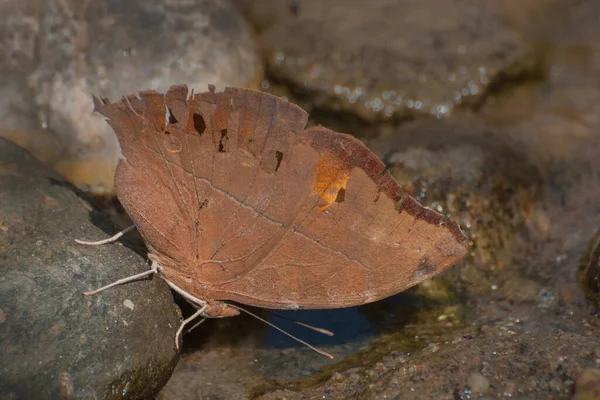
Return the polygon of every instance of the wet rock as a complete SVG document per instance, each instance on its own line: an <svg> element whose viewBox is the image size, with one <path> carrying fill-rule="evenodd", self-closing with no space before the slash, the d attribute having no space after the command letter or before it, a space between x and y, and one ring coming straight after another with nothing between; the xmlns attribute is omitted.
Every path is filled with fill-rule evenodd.
<svg viewBox="0 0 600 400"><path fill-rule="evenodd" d="M60 151L50 156L61 161L51 164L62 174L78 186L98 194L111 193L114 170L120 151L115 135L101 116L92 113L91 93L118 100L124 93L134 93L142 89L154 89L164 92L171 84L184 83L198 90L205 90L209 82L218 86L255 86L262 72L249 28L236 9L226 1L198 0L183 2L168 0L105 2L15 0L2 2L0 13L7 16L0 23L0 100L0 104L1 128L28 130L37 127L45 128L47 135L55 136L60 143Z"/></svg>
<svg viewBox="0 0 600 400"><path fill-rule="evenodd" d="M578 280L581 287L589 300L596 308L600 309L600 231L598 231L591 239L580 263L577 275Z"/></svg>
<svg viewBox="0 0 600 400"><path fill-rule="evenodd" d="M203 398L244 399L250 398L246 383L258 380L254 372L251 364L245 363L236 350L229 348L224 348L219 350L213 350L183 354L172 378L160 393L160 400L187 400ZM198 385L197 381L201 377L205 381L205 385ZM227 382L227 385L214 385L214 382Z"/></svg>
<svg viewBox="0 0 600 400"><path fill-rule="evenodd" d="M485 376L478 372L474 372L468 377L467 384L472 392L476 394L481 395L489 394L492 388L491 388L489 379L485 377Z"/></svg>
<svg viewBox="0 0 600 400"><path fill-rule="evenodd" d="M482 398L502 398L507 397L530 398L568 398L579 373L579 366L588 362L589 356L600 342L591 330L583 335L571 334L556 335L549 332L534 334L523 333L517 336L503 333L501 327L493 327L489 331L474 338L455 341L450 345L428 347L418 352L396 357L392 354L387 357L384 365L371 364L362 368L343 369L323 382L323 374L319 380L289 383L281 383L278 387L267 390L258 398L262 400L285 398L289 400L307 398L351 398L358 397L366 399L399 398L421 399ZM481 382L488 388L483 395L475 392L470 385ZM473 378L473 370L477 370L485 379ZM545 341L544 351L540 351L540 341Z"/></svg>
<svg viewBox="0 0 600 400"><path fill-rule="evenodd" d="M186 384L184 392L169 392L169 398L180 399L217 396L236 378L235 385L247 388L246 397L265 399L348 398L396 398L425 399L494 398L569 399L586 382L581 373L600 366L600 319L592 314L574 275L591 235L600 227L599 143L599 101L598 12L600 4L594 0L550 2L537 0L538 5L555 3L555 18L545 21L549 29L537 31L547 68L540 80L519 82L486 89L480 105L465 113L452 114L462 121L401 121L400 128L391 123L369 125L393 138L370 138L370 143L395 171L396 176L416 196L424 183L428 183L423 202L465 219L476 234L473 258L448 270L439 280L447 290L431 291L423 308L423 301L373 313L379 303L360 309L368 323L363 330L376 329L377 338L358 337L325 349L331 352L357 344L362 351L355 355L339 357L327 366L311 361L311 356L289 358L298 350L289 345L284 351L272 348L274 340L265 340L251 349L246 337L259 335L256 328L218 331L221 347L202 346L182 366L170 389ZM532 12L530 1L508 1L483 6L510 8L524 12L525 18L514 23L534 25L541 15ZM423 319L413 310L424 311L435 300L455 303L455 317L443 308ZM272 3L266 14L279 5L298 18L311 2L301 1ZM211 385L189 383L194 371L212 372ZM488 392L482 396L472 390L479 378L478 373L489 381ZM278 20L263 20L258 22L260 34L267 35ZM380 315L397 322L382 329L376 323ZM204 364L201 354L207 350L223 354L221 363L213 353ZM308 101L319 100L319 92L308 95ZM335 113L338 120L346 119L347 113ZM355 320L345 319L347 326L356 327ZM285 374L293 376L295 382L283 381ZM291 87L303 85L293 76ZM326 29L315 23L314 33ZM275 369L280 372L275 377L267 372ZM219 369L227 371L219 381ZM318 317L310 322L320 327ZM233 354L239 362L230 362Z"/></svg>
<svg viewBox="0 0 600 400"><path fill-rule="evenodd" d="M545 49L543 70L545 79L527 83L505 91L499 91L489 96L478 112L489 121L520 131L523 138L529 141L531 145L543 150L555 158L561 160L568 158L570 163L576 161L573 157L595 141L600 123L600 92L596 89L600 84L600 49L597 38L600 33L600 27L596 22L600 17L600 3L592 0L568 1L556 3L553 10L546 17L546 27L536 34L543 38Z"/></svg>
<svg viewBox="0 0 600 400"><path fill-rule="evenodd" d="M402 125L386 138L370 141L369 145L385 160L395 178L399 181L404 190L425 205L446 215L458 222L473 243L472 256L477 265L484 265L486 271L505 268L513 262L510 246L523 231L537 231L542 237L546 228L539 226L538 220L541 213L538 206L545 183L544 166L528 149L499 130L476 121L424 120ZM462 270L463 279L466 283L466 290L475 290L476 286L487 292L494 285L499 286L500 282L492 280L488 274L480 275L471 264Z"/></svg>
<svg viewBox="0 0 600 400"><path fill-rule="evenodd" d="M600 399L600 369L587 369L579 376L576 382L575 387L575 394L572 400L589 400Z"/></svg>
<svg viewBox="0 0 600 400"><path fill-rule="evenodd" d="M146 399L156 393L168 380L178 359L173 338L180 322L180 315L167 286L161 279L149 279L114 288L94 296L84 297L82 292L148 269L144 259L120 244L89 248L75 244L73 238L105 238L108 234L90 222L90 207L69 185L23 149L0 138L0 329L0 397L24 399L60 398ZM97 214L91 214L101 226L102 221Z"/></svg>
<svg viewBox="0 0 600 400"><path fill-rule="evenodd" d="M457 105L474 105L481 101L493 84L537 74L537 62L531 47L521 33L517 15L523 15L542 5L540 1L508 1L512 6L474 0L467 1L403 2L384 0L370 2L367 8L360 2L307 0L295 2L299 7L290 7L291 2L238 0L237 2L260 32L260 40L267 54L269 72L274 81L289 85L314 106L332 110L350 111L369 121L418 115L448 116Z"/></svg>

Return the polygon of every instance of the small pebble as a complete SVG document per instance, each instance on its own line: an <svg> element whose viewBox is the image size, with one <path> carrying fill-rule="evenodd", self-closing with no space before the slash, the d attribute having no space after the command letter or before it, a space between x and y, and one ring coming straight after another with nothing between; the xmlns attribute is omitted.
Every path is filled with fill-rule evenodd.
<svg viewBox="0 0 600 400"><path fill-rule="evenodd" d="M469 377L467 383L471 389L473 393L482 394L489 394L491 388L489 379L485 377L485 376L478 372L473 372Z"/></svg>

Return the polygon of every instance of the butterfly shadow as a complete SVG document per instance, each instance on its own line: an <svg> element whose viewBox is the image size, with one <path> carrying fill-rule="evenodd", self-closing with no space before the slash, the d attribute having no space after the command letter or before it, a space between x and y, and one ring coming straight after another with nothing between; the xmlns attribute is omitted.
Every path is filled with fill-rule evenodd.
<svg viewBox="0 0 600 400"><path fill-rule="evenodd" d="M106 237L90 238L73 238L91 241L105 239L112 236L133 223L116 197L112 196L91 196L88 193L65 180L52 177L47 177L52 186L57 186L62 187L72 192L85 204L89 205L88 209L89 219L91 223L105 233ZM147 249L140 235L135 230L125 235L118 240L122 245L133 251L145 259L147 258ZM114 218L111 218L111 213L116 216L121 220L118 225L114 223Z"/></svg>
<svg viewBox="0 0 600 400"><path fill-rule="evenodd" d="M244 307L290 334L318 347L327 349L344 346L351 348L362 348L372 342L379 336L400 331L408 324L416 321L416 315L426 309L434 309L446 304L440 301L425 299L409 290L378 302L362 306L339 309L307 310L268 310L245 306ZM206 321L201 327L187 334L184 341L184 351L193 352L211 345L234 347L249 346L266 351L271 350L294 349L303 348L304 345L249 315L242 314L238 317ZM296 321L333 332L334 336L328 336L295 323ZM184 300L178 301L185 315L193 313L193 309Z"/></svg>

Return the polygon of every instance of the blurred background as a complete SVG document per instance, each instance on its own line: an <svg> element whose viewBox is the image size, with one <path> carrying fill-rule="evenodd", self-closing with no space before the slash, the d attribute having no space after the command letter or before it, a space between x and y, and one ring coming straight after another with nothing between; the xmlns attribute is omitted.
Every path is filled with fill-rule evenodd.
<svg viewBox="0 0 600 400"><path fill-rule="evenodd" d="M227 86L252 88L285 97L310 112L310 122L361 138L388 166L397 180L416 200L458 221L472 243L472 252L466 259L440 276L390 299L356 309L278 313L337 332L333 339L320 337L263 312L262 316L337 356L331 362L248 317L208 322L184 337L184 352L168 385L160 392L160 399L305 398L488 398L591 399L600 392L600 292L597 230L600 226L600 165L600 2L593 0L143 0L4 0L0 6L0 135L23 147L83 191L96 198L119 228L129 223L114 197L113 176L120 152L115 135L102 116L93 113L92 93L117 101L122 95L148 89L165 92L170 85L185 83L199 92L212 83L220 90Z"/></svg>

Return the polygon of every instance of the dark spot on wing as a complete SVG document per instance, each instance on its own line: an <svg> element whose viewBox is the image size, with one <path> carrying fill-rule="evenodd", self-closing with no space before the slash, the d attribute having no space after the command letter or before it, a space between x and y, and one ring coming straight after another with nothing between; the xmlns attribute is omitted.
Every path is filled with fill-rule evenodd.
<svg viewBox="0 0 600 400"><path fill-rule="evenodd" d="M193 121L194 129L201 135L203 135L205 131L206 127L206 125L203 117L199 114L194 113L193 116Z"/></svg>
<svg viewBox="0 0 600 400"><path fill-rule="evenodd" d="M277 171L278 170L283 159L283 153L277 150L275 154L277 162L275 167L275 171Z"/></svg>
<svg viewBox="0 0 600 400"><path fill-rule="evenodd" d="M220 131L221 137L219 143L218 151L223 153L227 151L227 141L228 143L227 129L223 129Z"/></svg>
<svg viewBox="0 0 600 400"><path fill-rule="evenodd" d="M335 202L340 203L342 203L345 199L345 194L346 190L344 188L340 188L335 199Z"/></svg>
<svg viewBox="0 0 600 400"><path fill-rule="evenodd" d="M423 257L420 261L413 275L413 281L421 281L426 277L435 273L436 269L435 267L427 257Z"/></svg>
<svg viewBox="0 0 600 400"><path fill-rule="evenodd" d="M207 198L205 198L201 204L200 202L199 209L201 210L209 205L209 199Z"/></svg>
<svg viewBox="0 0 600 400"><path fill-rule="evenodd" d="M168 123L171 124L176 124L178 121L173 114L172 110L169 107L168 112Z"/></svg>

